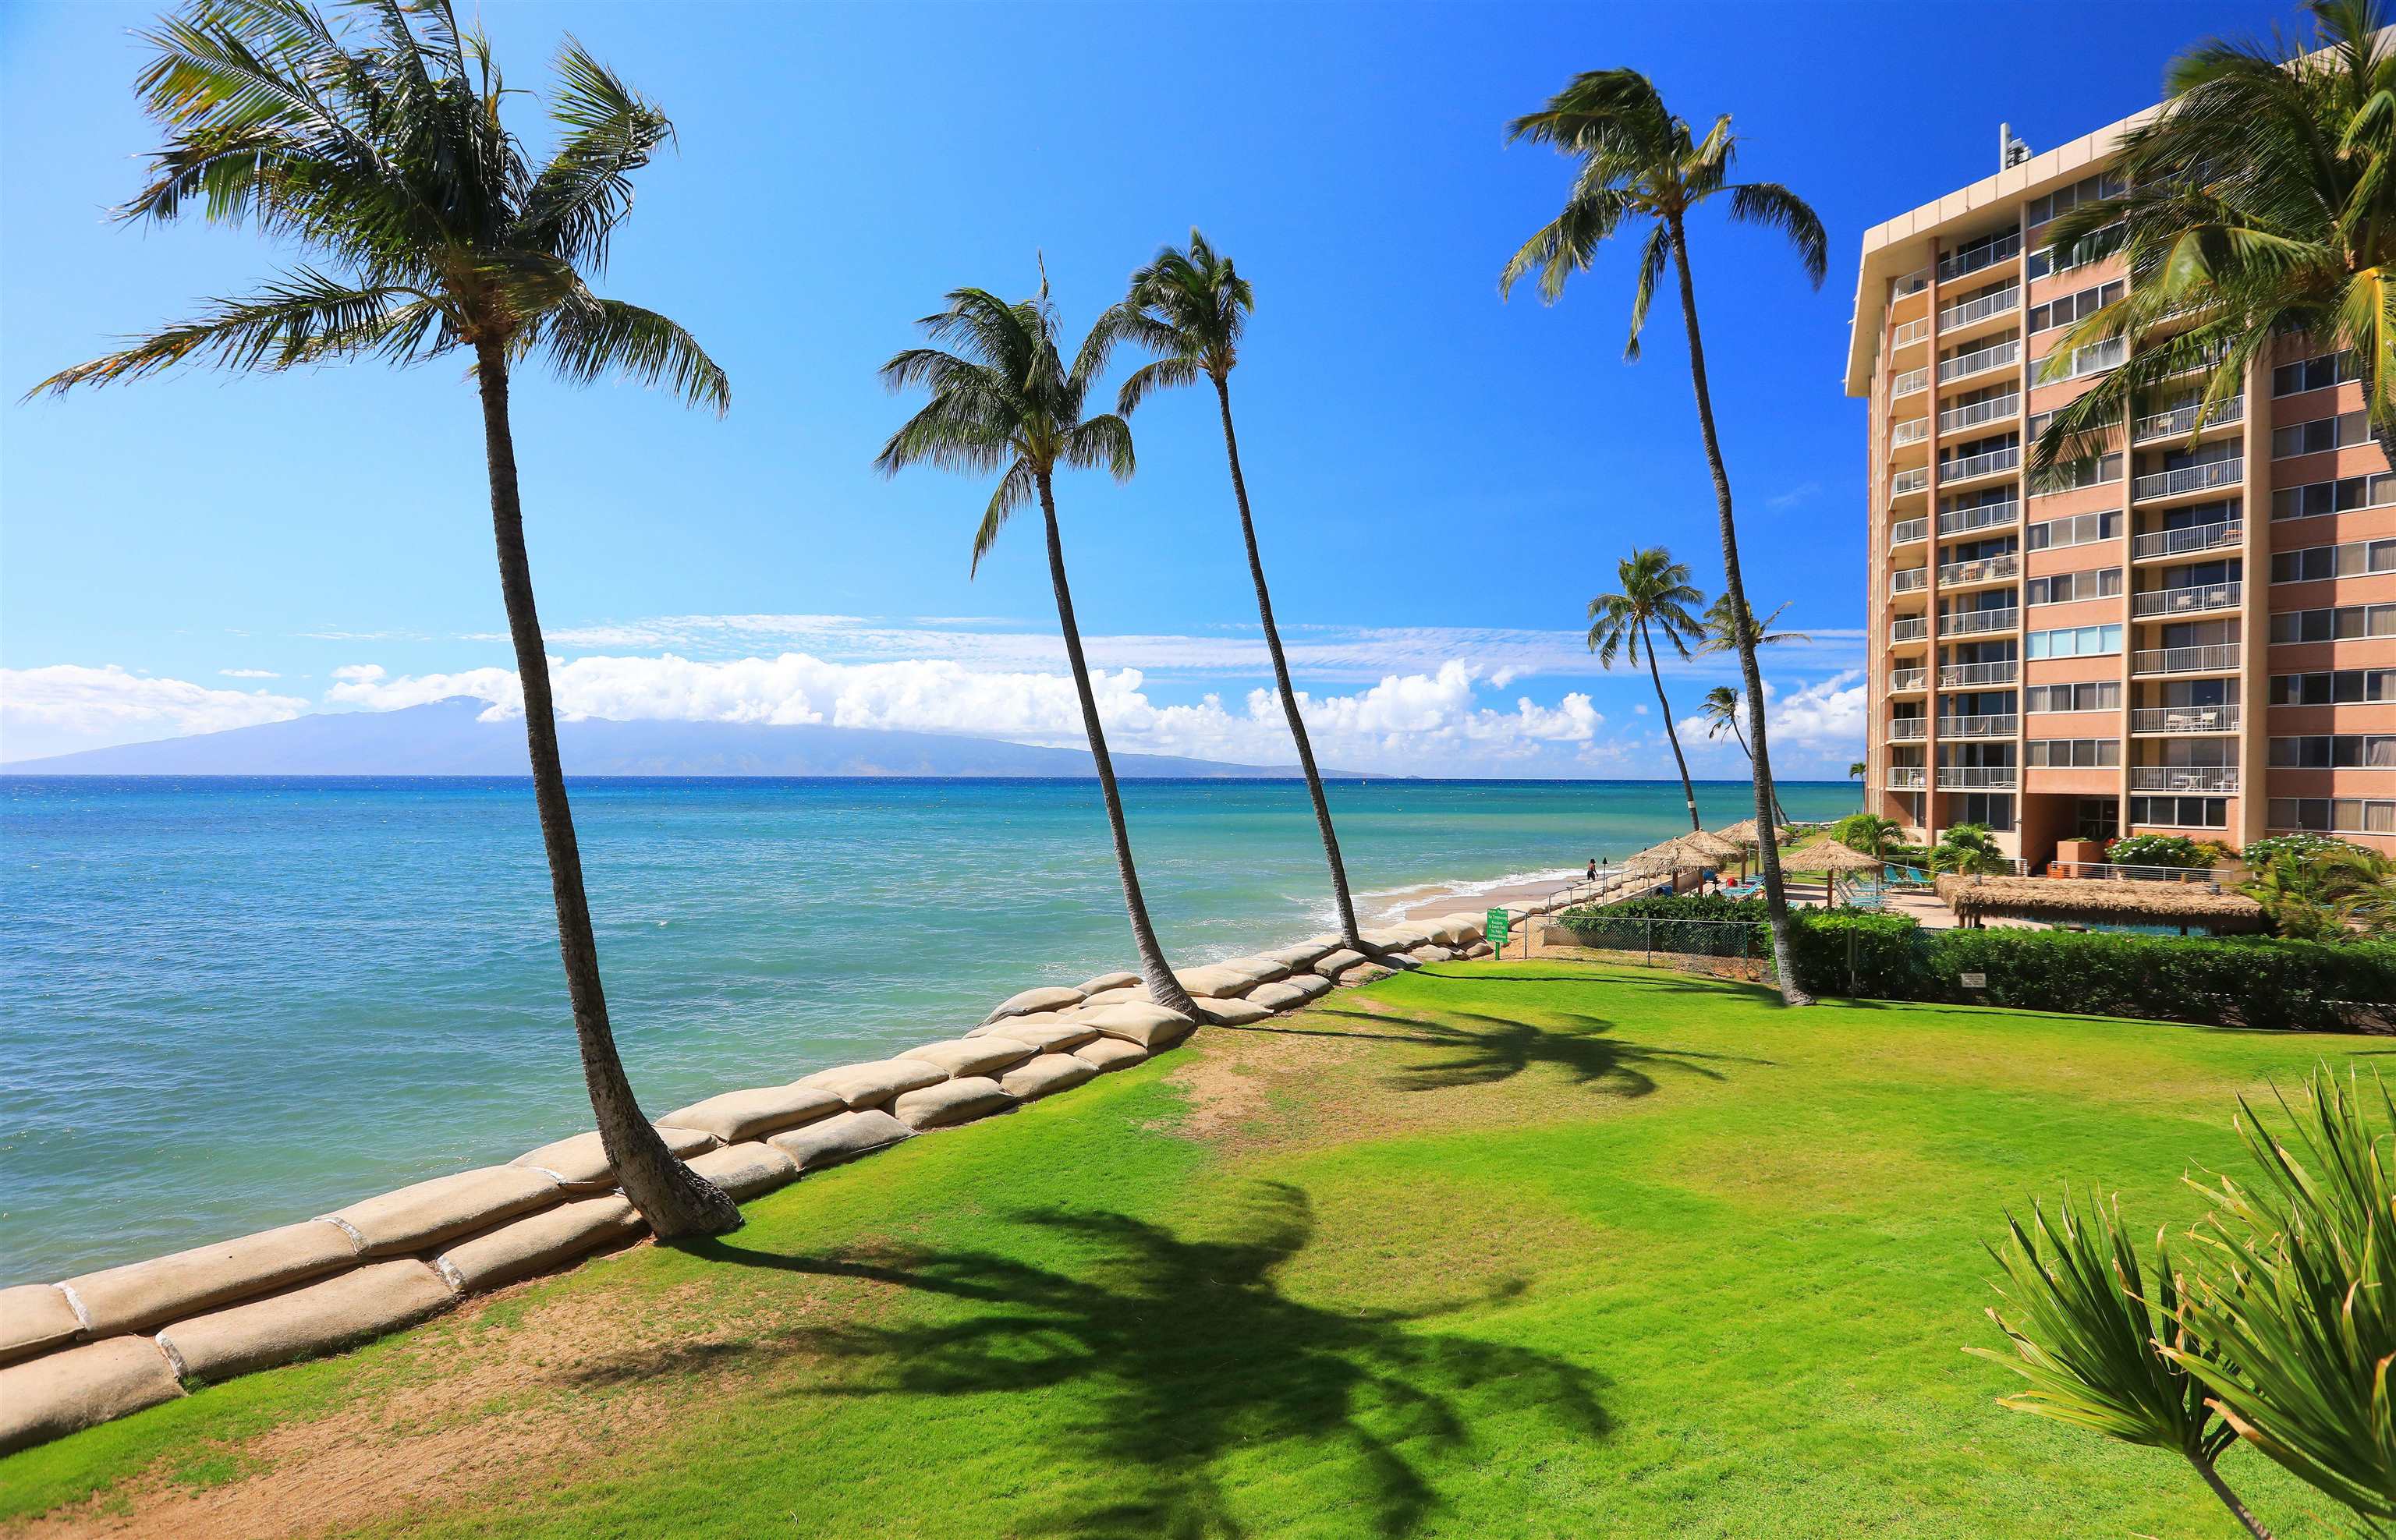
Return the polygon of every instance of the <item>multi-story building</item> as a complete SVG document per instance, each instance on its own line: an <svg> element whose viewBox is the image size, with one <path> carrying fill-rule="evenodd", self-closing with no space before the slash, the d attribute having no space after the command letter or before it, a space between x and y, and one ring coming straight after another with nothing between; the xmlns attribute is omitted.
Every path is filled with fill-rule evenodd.
<svg viewBox="0 0 2396 1540"><path fill-rule="evenodd" d="M2032 486L2027 461L2047 415L2122 360L2120 341L2080 349L2052 383L2047 362L2072 322L2123 292L2120 259L2069 267L2042 238L2057 214L2120 191L2109 159L2141 115L2009 167L1870 230L1864 237L1846 390L1869 400L1869 803L1926 840L1961 822L1983 823L2035 870L2067 840L2166 831L2240 845L2269 833L2318 830L2396 853L2396 476L2370 435L2349 359L2296 344L2252 367L2240 395L2196 420L2203 379L2191 374L2126 415L2109 451L2054 491Z"/></svg>

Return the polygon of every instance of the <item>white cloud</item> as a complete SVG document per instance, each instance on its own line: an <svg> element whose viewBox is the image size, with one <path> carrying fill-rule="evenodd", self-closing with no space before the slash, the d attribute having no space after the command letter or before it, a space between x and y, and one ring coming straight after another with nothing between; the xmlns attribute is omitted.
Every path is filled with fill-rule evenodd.
<svg viewBox="0 0 2396 1540"><path fill-rule="evenodd" d="M1817 497L1822 489L1819 482L1808 481L1767 497L1764 500L1767 507L1777 511L1785 511L1805 504Z"/></svg>
<svg viewBox="0 0 2396 1540"><path fill-rule="evenodd" d="M131 672L114 664L100 667L60 665L20 670L0 669L0 756L15 760L125 743L217 731L289 719L308 710L309 702L299 697L220 688Z"/></svg>
<svg viewBox="0 0 2396 1540"><path fill-rule="evenodd" d="M1867 725L1868 688L1860 670L1849 670L1803 687L1782 698L1773 699L1766 720L1774 747L1786 743L1817 752L1848 753L1862 748ZM1767 685L1767 698L1775 694Z"/></svg>
<svg viewBox="0 0 2396 1540"><path fill-rule="evenodd" d="M221 669L217 671L223 677L241 679L276 679L282 677L278 671L255 669Z"/></svg>

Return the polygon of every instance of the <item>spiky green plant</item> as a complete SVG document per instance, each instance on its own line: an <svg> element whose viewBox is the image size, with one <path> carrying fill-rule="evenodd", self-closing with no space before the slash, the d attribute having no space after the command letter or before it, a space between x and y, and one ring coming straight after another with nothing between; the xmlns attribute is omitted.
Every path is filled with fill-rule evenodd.
<svg viewBox="0 0 2396 1540"><path fill-rule="evenodd" d="M1657 632L1684 659L1692 654L1692 644L1702 640L1703 627L1694 612L1703 600L1685 564L1674 562L1664 547L1641 548L1617 563L1618 591L1599 595L1589 601L1587 644L1604 667L1611 669L1623 654L1633 667L1645 660L1684 790L1686 810L1693 830L1701 828L1692 783L1657 664ZM1769 824L1772 816L1767 803L1760 816L1761 824Z"/></svg>
<svg viewBox="0 0 2396 1540"><path fill-rule="evenodd" d="M2005 856L1984 825L1964 823L1949 827L1929 852L1931 870L1966 875L2000 874L2011 870L2011 859Z"/></svg>

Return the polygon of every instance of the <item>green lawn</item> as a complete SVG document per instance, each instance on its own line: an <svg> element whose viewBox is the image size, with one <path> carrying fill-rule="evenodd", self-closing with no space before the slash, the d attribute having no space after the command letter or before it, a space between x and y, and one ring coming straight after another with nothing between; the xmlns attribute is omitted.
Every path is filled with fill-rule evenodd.
<svg viewBox="0 0 2396 1540"><path fill-rule="evenodd" d="M2071 1178L2114 1192L2140 1228L2196 1215L2183 1170L2236 1162L2230 1098L2375 1043L1945 1007L1843 1005L1790 1014L1760 990L1660 973L1513 962L1434 966L1252 1029L1209 1029L1174 1055L1001 1120L913 1143L754 1202L740 1233L686 1254L647 1247L529 1286L350 1357L249 1378L0 1464L0 1512L167 1533L580 1535L1230 1535L2230 1536L2238 1532L2176 1462L1997 1409L2011 1378L1960 1348L1996 1340L1981 1315L2002 1211ZM2283 1536L2323 1534L2318 1500L2243 1449L2223 1469Z"/></svg>

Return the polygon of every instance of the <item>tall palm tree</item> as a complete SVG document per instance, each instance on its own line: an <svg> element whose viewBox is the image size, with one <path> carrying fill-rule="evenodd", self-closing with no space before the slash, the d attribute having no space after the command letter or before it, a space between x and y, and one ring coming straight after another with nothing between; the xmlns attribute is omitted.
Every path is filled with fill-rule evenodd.
<svg viewBox="0 0 2396 1540"><path fill-rule="evenodd" d="M1063 363L1045 272L1038 299L1011 304L980 288L962 287L946 295L946 307L918 323L936 346L902 350L883 366L880 378L893 392L922 385L932 398L887 440L873 463L886 476L917 463L970 473L1001 472L974 538L971 570L977 569L1014 511L1036 498L1044 520L1050 578L1064 644L1111 833L1114 856L1144 984L1155 1003L1194 1017L1197 1011L1165 959L1145 906L1120 797L1075 618L1053 492L1056 471L1105 466L1121 482L1134 473L1135 458L1129 425L1120 415L1084 416L1091 378L1080 359L1070 370Z"/></svg>
<svg viewBox="0 0 2396 1540"><path fill-rule="evenodd" d="M1850 763L1847 773L1850 778L1857 780L1859 787L1859 795L1866 790L1861 784L1869 772L1869 763L1863 760Z"/></svg>
<svg viewBox="0 0 2396 1540"><path fill-rule="evenodd" d="M1601 666L1611 669L1621 653L1634 668L1644 655L1677 766L1693 830L1701 828L1690 776L1657 668L1656 631L1684 658L1691 655L1690 644L1702 638L1702 627L1692 610L1703 603L1703 594L1691 583L1688 566L1673 562L1666 548L1641 548L1617 564L1619 591L1599 595L1589 602L1588 647L1598 655ZM1759 821L1769 821L1769 808L1759 814Z"/></svg>
<svg viewBox="0 0 2396 1540"><path fill-rule="evenodd" d="M2116 167L2128 191L2059 217L2049 232L2054 251L2080 261L2119 251L2131 275L2123 297L2078 324L2051 355L2051 370L2066 370L2076 348L2110 338L2131 339L2127 360L2054 414L2033 452L2033 471L2047 481L2115 443L2123 418L2183 372L2204 370L2206 384L2196 420L2238 394L2251 363L2269 364L2281 342L2302 338L2313 352L2351 351L2372 431L2384 448L2396 445L2396 44L2379 34L2385 20L2378 0L2312 0L2316 35L2310 44L2207 41L2173 62L2163 113L2123 137Z"/></svg>
<svg viewBox="0 0 2396 1540"><path fill-rule="evenodd" d="M1251 286L1231 261L1192 227L1187 250L1164 246L1151 263L1132 273L1125 298L1101 318L1085 347L1088 375L1097 377L1111 346L1125 340L1159 355L1128 377L1118 392L1118 411L1127 418L1154 390L1194 384L1203 378L1214 386L1248 565L1275 682L1310 795L1329 870L1339 931L1346 946L1363 951L1348 878L1322 781L1287 665L1258 549L1234 427L1228 383L1253 300Z"/></svg>
<svg viewBox="0 0 2396 1540"><path fill-rule="evenodd" d="M1747 745L1739 722L1741 700L1738 693L1733 686L1718 685L1709 690L1700 706L1700 712L1707 724L1707 737L1710 742L1726 731L1730 733L1750 761L1753 773L1753 757ZM1772 796L1775 816L1782 825L1787 823L1785 810L1777 799L1776 787Z"/></svg>
<svg viewBox="0 0 2396 1540"><path fill-rule="evenodd" d="M1718 595L1707 607L1702 617L1706 635L1700 652L1737 654L1741 641L1733 620L1728 594ZM1770 629L1792 604L1787 602L1759 619L1751 609L1748 611L1750 644L1758 647L1811 642L1810 634L1792 631L1777 631Z"/></svg>
<svg viewBox="0 0 2396 1540"><path fill-rule="evenodd" d="M295 267L248 297L213 301L206 313L49 378L35 392L131 380L182 364L269 372L367 357L399 365L470 352L480 398L500 589L517 662L536 799L552 882L560 948L585 1079L606 1151L630 1198L661 1240L725 1230L740 1223L737 1205L672 1156L640 1110L614 1042L557 741L550 680L530 575L509 407L512 368L537 357L571 384L612 375L666 387L686 402L724 412L730 397L726 376L685 330L660 314L592 293L585 276L605 272L612 232L632 209L631 177L673 132L670 121L569 38L555 57L557 147L545 166L531 166L500 118L503 90L485 38L458 29L447 0L378 6L363 44L302 0L197 0L141 36L153 53L136 86L167 140L151 158L148 181L117 216L163 222L190 211L298 246L326 265Z"/></svg>
<svg viewBox="0 0 2396 1540"><path fill-rule="evenodd" d="M1650 299L1669 263L1677 279L1701 438L1716 494L1727 600L1734 614L1750 614L1738 554L1732 494L1714 420L1686 238L1686 218L1701 205L1726 194L1730 219L1778 231L1790 239L1811 283L1818 288L1827 271L1827 246L1819 219L1801 198L1779 183L1729 181L1737 147L1727 113L1700 139L1665 106L1652 83L1634 70L1619 69L1580 73L1541 111L1514 120L1509 138L1547 144L1581 163L1564 210L1519 248L1500 276L1501 294L1536 271L1542 299L1554 302L1571 272L1587 270L1600 246L1628 221L1644 221L1649 230L1638 263L1626 358L1635 362ZM1777 976L1784 1001L1793 1005L1812 1002L1797 982L1770 793L1771 775L1762 683L1752 639L1742 634L1737 648L1749 710L1760 857Z"/></svg>

